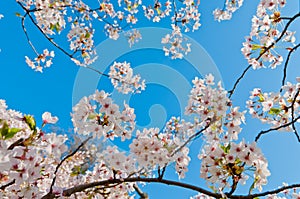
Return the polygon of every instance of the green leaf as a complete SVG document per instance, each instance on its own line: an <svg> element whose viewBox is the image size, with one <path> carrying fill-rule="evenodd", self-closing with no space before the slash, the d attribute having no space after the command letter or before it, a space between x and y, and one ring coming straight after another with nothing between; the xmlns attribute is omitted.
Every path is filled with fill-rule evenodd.
<svg viewBox="0 0 300 199"><path fill-rule="evenodd" d="M89 114L87 119L93 120L93 119L97 118L98 115L94 113L90 113L92 114Z"/></svg>
<svg viewBox="0 0 300 199"><path fill-rule="evenodd" d="M72 173L70 174L72 177L76 176L80 174L80 166L74 166L72 169Z"/></svg>
<svg viewBox="0 0 300 199"><path fill-rule="evenodd" d="M36 131L36 122L33 116L29 115L25 115L24 118L25 121L27 125L28 125L31 130Z"/></svg>
<svg viewBox="0 0 300 199"><path fill-rule="evenodd" d="M86 39L90 38L91 34L88 32L86 32L85 37L86 38L88 38Z"/></svg>
<svg viewBox="0 0 300 199"><path fill-rule="evenodd" d="M264 102L265 100L263 95L261 94L258 95L259 99L258 101L260 102Z"/></svg>
<svg viewBox="0 0 300 199"><path fill-rule="evenodd" d="M5 122L4 122L1 129L0 130L0 136L4 139L6 140L7 139L13 138L15 134L19 132L20 131L22 130L18 128L9 128L8 124Z"/></svg>
<svg viewBox="0 0 300 199"><path fill-rule="evenodd" d="M4 122L1 129L0 130L0 134L1 138L4 138L5 140L5 138L8 133L9 128L7 123L6 122L5 120Z"/></svg>
<svg viewBox="0 0 300 199"><path fill-rule="evenodd" d="M8 132L5 136L4 135L5 139L9 139L14 137L15 134L21 131L21 129L17 128L11 128L7 130L9 131Z"/></svg>
<svg viewBox="0 0 300 199"><path fill-rule="evenodd" d="M56 26L54 27L57 33L58 32L60 31L60 27L58 23L54 25Z"/></svg>
<svg viewBox="0 0 300 199"><path fill-rule="evenodd" d="M87 169L79 165L80 166L76 165L78 166L74 166L72 169L72 173L69 175L74 176L78 176L80 174L86 174L84 173L88 170Z"/></svg>
<svg viewBox="0 0 300 199"><path fill-rule="evenodd" d="M226 147L224 145L220 145L220 147L226 154L229 153L230 147L231 147L229 143Z"/></svg>
<svg viewBox="0 0 300 199"><path fill-rule="evenodd" d="M54 30L54 25L52 24L50 24L50 30Z"/></svg>
<svg viewBox="0 0 300 199"><path fill-rule="evenodd" d="M261 46L257 44L253 44L251 49L254 50L260 49L261 47Z"/></svg>
<svg viewBox="0 0 300 199"><path fill-rule="evenodd" d="M273 115L277 115L281 112L281 108L272 108L269 110L269 114Z"/></svg>
<svg viewBox="0 0 300 199"><path fill-rule="evenodd" d="M50 29L52 30L56 30L54 31L58 32L60 31L60 27L58 23L54 24L50 24Z"/></svg>

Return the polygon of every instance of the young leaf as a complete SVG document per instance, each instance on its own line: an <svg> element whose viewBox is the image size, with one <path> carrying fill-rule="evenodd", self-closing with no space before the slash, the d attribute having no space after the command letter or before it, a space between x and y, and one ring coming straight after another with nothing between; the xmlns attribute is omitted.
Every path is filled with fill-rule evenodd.
<svg viewBox="0 0 300 199"><path fill-rule="evenodd" d="M36 122L33 116L29 115L25 115L24 118L25 121L31 130L36 131Z"/></svg>
<svg viewBox="0 0 300 199"><path fill-rule="evenodd" d="M0 130L0 135L3 139L7 140L5 139L9 139L13 137L14 137L14 135L20 131L22 130L18 128L9 128L8 124L5 122L4 121L2 128Z"/></svg>
<svg viewBox="0 0 300 199"><path fill-rule="evenodd" d="M15 134L21 131L21 129L17 128L10 128L9 127L8 132L5 136L4 135L5 139L9 139L14 137Z"/></svg>
<svg viewBox="0 0 300 199"><path fill-rule="evenodd" d="M269 114L274 115L278 115L281 111L281 109L279 108L271 108L269 112Z"/></svg>

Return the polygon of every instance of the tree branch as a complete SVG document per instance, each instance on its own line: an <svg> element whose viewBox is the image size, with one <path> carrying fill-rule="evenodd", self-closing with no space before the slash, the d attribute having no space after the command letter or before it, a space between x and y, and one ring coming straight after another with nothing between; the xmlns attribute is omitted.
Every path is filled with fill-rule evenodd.
<svg viewBox="0 0 300 199"><path fill-rule="evenodd" d="M71 188L64 190L63 193L64 196L70 196L75 193L84 191L87 189L92 188L98 186L107 186L111 184L117 184L129 182L138 182L157 183L189 189L215 198L222 198L221 194L211 192L197 186L181 182L163 179L155 178L147 178L135 177L135 178L113 179L106 180L97 182L88 183L80 185L75 186ZM300 188L300 184L295 184L287 186L286 186L270 191L268 191L260 193L247 195L233 195L229 196L228 194L224 194L230 197L232 199L252 199L257 197L266 196L272 194L277 194L286 190L297 188ZM53 196L49 198L55 198L54 194Z"/></svg>
<svg viewBox="0 0 300 199"><path fill-rule="evenodd" d="M288 126L294 123L298 120L300 119L300 116L299 116L290 122L283 125L279 126L275 128L271 128L267 130L263 131L259 131L261 132L256 136L255 141L256 143L262 135L268 133L272 131L275 131Z"/></svg>
<svg viewBox="0 0 300 199"><path fill-rule="evenodd" d="M6 184L1 186L0 189L1 190L3 190L7 187L14 184L15 183L15 179L10 182Z"/></svg>
<svg viewBox="0 0 300 199"><path fill-rule="evenodd" d="M285 84L285 82L287 75L287 69L290 58L292 54L295 50L297 50L298 47L300 47L300 42L299 44L293 47L289 52L286 60L284 66L284 72L282 82L282 86L286 85ZM281 93L282 89L282 87L280 90Z"/></svg>
<svg viewBox="0 0 300 199"><path fill-rule="evenodd" d="M83 191L89 188L92 188L96 186L105 186L111 184L123 183L130 182L139 182L158 183L165 184L189 189L208 195L214 197L219 198L222 196L219 194L213 193L211 192L196 186L188 184L181 182L168 180L156 178L147 178L135 177L135 178L115 179L106 180L97 182L89 183L72 187L63 191L63 195L66 196L70 196L75 193Z"/></svg>

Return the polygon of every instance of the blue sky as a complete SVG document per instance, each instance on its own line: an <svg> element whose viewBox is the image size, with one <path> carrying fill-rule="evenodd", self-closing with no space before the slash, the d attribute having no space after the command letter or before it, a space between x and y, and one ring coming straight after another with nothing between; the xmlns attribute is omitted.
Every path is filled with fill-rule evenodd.
<svg viewBox="0 0 300 199"><path fill-rule="evenodd" d="M140 40L140 48L136 47L130 48L123 43L106 39L101 29L98 33L100 38L95 43L100 49L108 53L118 61L128 60L135 69L150 80L147 86L147 90L140 95L132 96L121 96L114 93L116 101L121 102L125 99L129 101L130 105L136 108L137 122L140 128L156 125L160 126L172 115L178 116L182 115L182 109L188 92L185 88L190 87L191 80L196 76L204 75L197 70L204 71L210 67L217 67L226 89L231 89L236 79L246 67L247 63L240 51L245 36L249 34L252 16L255 14L257 1L246 1L241 9L235 13L232 20L220 23L213 20L212 11L217 7L222 7L222 1L202 1L200 10L202 26L199 31L188 34L197 44L203 47L207 53L203 51L197 62L191 62L187 59L181 60L172 60L164 56L162 50L153 46L160 45L158 39L149 44ZM113 92L108 79L100 77L90 71L82 71L76 66L64 55L57 51L53 66L42 74L34 72L26 65L24 56L35 57L27 42L21 27L21 19L15 16L16 11L21 13L19 6L14 1L0 1L0 12L5 16L0 22L0 63L1 71L0 86L1 90L0 98L6 100L9 107L25 113L33 114L39 122L43 112L48 110L59 117L58 125L66 130L71 127L70 114L73 105L85 93L93 92L94 88L105 89L109 92ZM299 154L300 146L294 135L286 133L273 133L263 137L259 144L268 160L271 173L269 185L265 186L264 190L277 188L283 182L294 183L299 183L300 173L296 172L299 168L300 163ZM266 91L278 91L281 83L282 71L282 66L274 70L264 69L255 71L251 70L240 84L232 98L234 104L244 109L250 92L253 88L261 87ZM152 198L162 198L166 196L176 198L186 198L194 193L185 190L163 186L152 185L145 189ZM191 182L198 185L205 185L204 181L198 177L200 164L197 160L197 154L202 144L200 140L191 145L192 163L189 167L190 171L184 181ZM257 134L261 129L268 129L268 125L262 125L257 121L247 117L246 126L240 136L252 142ZM54 49L27 20L27 29L33 42L40 51L49 46L50 51ZM288 74L288 80L293 82L299 71L294 65L300 61L299 52L291 62ZM144 19L139 24L138 28L153 27L169 28L167 20L160 24L153 24ZM290 0L284 12L292 15L299 11L299 2ZM100 61L96 62L95 67L107 69L110 63L101 61L106 59L105 52L103 57L99 57ZM167 176L174 177L175 169L170 169ZM204 62L203 58L209 56L212 62ZM299 29L299 22L291 27L295 30ZM155 28L154 35L158 35L159 31ZM120 48L126 48L121 52L116 51Z"/></svg>

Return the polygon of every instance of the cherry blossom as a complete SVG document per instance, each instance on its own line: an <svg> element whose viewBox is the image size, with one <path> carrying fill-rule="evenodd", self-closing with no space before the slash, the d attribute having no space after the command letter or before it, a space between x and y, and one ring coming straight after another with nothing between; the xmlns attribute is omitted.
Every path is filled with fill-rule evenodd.
<svg viewBox="0 0 300 199"><path fill-rule="evenodd" d="M58 121L58 117L54 116L52 116L50 112L44 112L42 115L43 123L45 124L49 123L54 124Z"/></svg>
<svg viewBox="0 0 300 199"><path fill-rule="evenodd" d="M132 93L140 93L143 89L144 91L146 86L145 84L145 80L141 80L141 79L140 75L133 75L133 69L130 67L130 63L124 62L114 62L114 63L110 68L109 76L114 87L120 92L125 94Z"/></svg>
<svg viewBox="0 0 300 199"><path fill-rule="evenodd" d="M93 137L114 139L114 137L122 137L122 140L129 139L131 138L131 134L135 127L135 115L132 108L130 108L126 103L122 112L119 110L119 106L113 103L112 99L103 91L97 91L92 95L81 99L78 104L73 107L73 113L71 114L74 127L76 132L80 134L86 135L93 134Z"/></svg>
<svg viewBox="0 0 300 199"><path fill-rule="evenodd" d="M203 127L209 127L203 132L206 137L208 142L209 141L217 140L221 139L230 141L231 140L236 140L238 137L238 133L240 133L242 129L240 126L245 120L244 116L245 112L239 112L239 107L231 107L232 105L231 100L227 97L227 93L219 82L215 89L214 86L214 77L210 74L203 79L196 78L192 81L194 85L191 91L187 107L185 113L189 115L195 115L197 120L197 125ZM223 128L224 125L227 129L227 133Z"/></svg>
<svg viewBox="0 0 300 199"><path fill-rule="evenodd" d="M282 30L281 21L282 23L280 9L285 6L285 1L271 0L261 0L257 8L257 12L256 16L253 16L251 30L250 34L246 39L241 50L248 62L252 65L253 69L257 69L265 67L275 68L282 63L283 57L273 48L279 46L277 43L274 47L275 42L281 38L281 28ZM286 46L286 49L289 49L290 47L295 45L295 38L293 35L296 33L286 30L284 34L283 43L280 45Z"/></svg>
<svg viewBox="0 0 300 199"><path fill-rule="evenodd" d="M249 113L254 117L259 119L263 122L271 124L272 128L277 127L289 123L292 119L298 117L299 113L299 104L298 102L300 97L299 94L299 82L295 84L289 82L283 86L282 85L283 93L264 93L259 89L254 89L251 93L250 100L247 101L247 106L249 109ZM285 128L281 128L280 130L288 131L292 130L290 126L286 126Z"/></svg>
<svg viewBox="0 0 300 199"><path fill-rule="evenodd" d="M34 70L42 73L43 72L43 68L47 68L51 66L52 64L52 60L54 56L54 51L49 52L48 49L45 49L42 54L40 54L33 60L32 60L26 56L25 57L27 65Z"/></svg>
<svg viewBox="0 0 300 199"><path fill-rule="evenodd" d="M190 43L186 43L186 40L182 35L180 27L175 25L171 25L173 30L171 34L167 34L164 38L163 37L161 43L168 45L163 47L166 57L167 56L171 55L171 58L174 59L178 59L176 58L182 59L184 55L191 51L191 45Z"/></svg>
<svg viewBox="0 0 300 199"><path fill-rule="evenodd" d="M248 173L254 169L253 177L254 181L254 188L258 188L261 192L262 186L267 184L267 177L271 174L267 168L268 164L262 153L257 149L256 143L248 144L243 141L237 144L236 143L224 144L219 142L215 142L205 146L202 152L198 157L202 160L201 169L201 177L206 179L210 183L211 183L216 190L218 187L222 190L231 187L231 184L238 183L245 184L245 181L249 178Z"/></svg>
<svg viewBox="0 0 300 199"><path fill-rule="evenodd" d="M251 143L239 137L243 132L246 111L234 104L231 98L236 86L242 78L238 79L232 90L226 91L221 82L216 82L213 74L208 74L201 78L195 77L185 111L186 119L173 116L166 123L162 129L152 127L135 130L136 116L133 109L125 101L122 106L114 103L109 93L102 90L84 97L73 107L71 115L74 129L68 136L45 130L45 124L54 124L59 120L49 112L42 113L42 124L38 124L33 116L9 109L4 100L0 100L0 198L134 198L138 195L143 196L138 187L152 182L185 187L198 192L192 199L245 197L234 195L238 185L250 184L248 198L256 196L251 194L255 188L266 198L299 198L298 184L290 186L286 184L272 192L262 192L263 186L267 184L270 174L268 162L257 143L260 133L256 137L256 141ZM117 40L128 27L130 29L125 33L130 47L143 38L141 34L134 26L140 22L139 12L155 24L170 19L172 32L164 36L161 41L165 54L173 59L181 58L191 51L191 45L182 32L197 31L200 26L200 1L189 0L175 1L170 0L149 2L138 0L98 1L99 5L94 8L79 0L17 0L25 14L16 14L21 18L23 28L28 42L38 57L31 59L26 56L25 61L33 70L41 72L52 64L54 52L46 49L40 54L33 45L25 29L24 20L29 19L53 46L60 50L79 66L87 67L97 59L94 43L97 32L95 22L99 23L108 37ZM288 56L300 46L296 43L296 32L283 25L285 19L292 23L299 14L292 18L281 16L286 0L261 0L257 7L256 14L252 19L252 27L241 50L250 65L255 69L267 67L275 68L285 60L281 52L287 50ZM251 92L250 99L246 102L250 115L271 126L269 130L261 133L276 130L293 131L300 141L295 124L299 121L300 77L296 77L297 83L286 82L284 77L280 92L263 92L261 88L256 88ZM134 75L129 62L114 62L107 75L115 88L122 93L138 93L145 89L145 81L138 75ZM168 180L165 172L171 168L177 173L179 179L184 178L189 170L191 161L190 144L197 139L201 140L203 144L198 146L199 154L200 176L208 185L209 191L196 186L190 186L180 181ZM214 18L219 21L231 19L232 15L242 6L244 0L226 0L223 9L213 10ZM128 144L129 151L125 151L107 141L116 139ZM69 49L65 49L55 41L61 36L66 36ZM289 60L289 56L285 63L285 70Z"/></svg>
<svg viewBox="0 0 300 199"><path fill-rule="evenodd" d="M126 36L128 39L129 46L131 47L141 39L142 39L142 35L140 33L137 29L134 29L134 30L126 32Z"/></svg>
<svg viewBox="0 0 300 199"><path fill-rule="evenodd" d="M242 6L243 2L243 0L226 0L225 5L223 9L215 9L213 12L214 18L220 22L220 21L225 20L230 20L232 18L232 14Z"/></svg>

